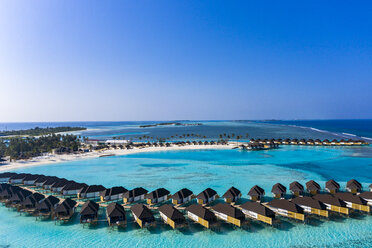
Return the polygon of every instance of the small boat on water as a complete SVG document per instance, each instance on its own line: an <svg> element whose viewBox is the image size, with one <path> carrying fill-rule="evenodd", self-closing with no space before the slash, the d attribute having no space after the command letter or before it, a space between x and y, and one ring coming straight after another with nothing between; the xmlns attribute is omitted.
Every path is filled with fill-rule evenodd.
<svg viewBox="0 0 372 248"><path fill-rule="evenodd" d="M151 211L143 204L134 204L130 209L133 215L135 220L137 223L141 228L154 226L156 225L155 218Z"/></svg>
<svg viewBox="0 0 372 248"><path fill-rule="evenodd" d="M106 215L109 226L119 226L123 227L126 226L126 222L127 223L125 211L123 206L115 202L113 202L109 204L106 209Z"/></svg>

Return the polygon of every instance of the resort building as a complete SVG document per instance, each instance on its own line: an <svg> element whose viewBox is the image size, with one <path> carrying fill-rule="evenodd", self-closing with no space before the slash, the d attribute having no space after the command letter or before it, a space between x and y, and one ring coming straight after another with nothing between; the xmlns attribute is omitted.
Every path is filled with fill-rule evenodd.
<svg viewBox="0 0 372 248"><path fill-rule="evenodd" d="M357 180L353 179L351 179L351 180L347 182L346 189L348 191L355 194L355 193L360 192L361 192L362 188L361 182L360 184Z"/></svg>
<svg viewBox="0 0 372 248"><path fill-rule="evenodd" d="M77 202L69 198L65 198L67 199L62 200L56 207L54 211L54 216L59 220L64 221L68 221L72 216L75 212L76 206L77 206Z"/></svg>
<svg viewBox="0 0 372 248"><path fill-rule="evenodd" d="M41 194L37 193L34 193L30 195L20 203L22 209L23 209L27 212L32 212L35 210L36 204L40 203L44 198L45 200L45 196Z"/></svg>
<svg viewBox="0 0 372 248"><path fill-rule="evenodd" d="M38 203L37 202L35 207L38 216L47 218L50 217L53 211L58 204L60 200L57 198L53 196L48 196L48 197L44 199Z"/></svg>
<svg viewBox="0 0 372 248"><path fill-rule="evenodd" d="M9 182L11 177L15 175L16 175L16 173L6 172L4 173L0 173L0 183L7 183Z"/></svg>
<svg viewBox="0 0 372 248"><path fill-rule="evenodd" d="M13 196L13 194L14 194L21 190L21 188L17 186L14 186L10 185L9 187L5 187L2 191L1 193L0 191L0 199L2 202L6 202L7 200Z"/></svg>
<svg viewBox="0 0 372 248"><path fill-rule="evenodd" d="M210 188L207 188L196 196L198 204L206 204L210 203L219 198L219 197L216 191Z"/></svg>
<svg viewBox="0 0 372 248"><path fill-rule="evenodd" d="M216 216L218 218L234 225L241 227L245 219L245 215L243 213L240 209L236 208L231 205L227 203L220 203L211 207L212 211Z"/></svg>
<svg viewBox="0 0 372 248"><path fill-rule="evenodd" d="M52 185L51 184L50 190L55 193L60 193L63 187L69 184L74 183L75 183L75 182L64 179L62 179L56 182Z"/></svg>
<svg viewBox="0 0 372 248"><path fill-rule="evenodd" d="M328 210L339 213L347 215L349 214L349 210L346 206L346 203L339 198L332 195L324 194L318 194L312 197L317 200L318 200L326 205L327 209Z"/></svg>
<svg viewBox="0 0 372 248"><path fill-rule="evenodd" d="M147 204L154 204L163 202L168 200L168 196L170 199L169 193L170 195L170 192L164 188L159 188L145 195L145 199L147 200Z"/></svg>
<svg viewBox="0 0 372 248"><path fill-rule="evenodd" d="M32 192L28 190L22 189L15 193L8 199L7 204L13 207L15 207L19 206L20 202L21 202L25 199L32 194Z"/></svg>
<svg viewBox="0 0 372 248"><path fill-rule="evenodd" d="M294 203L284 199L275 199L269 202L268 201L268 206L271 210L280 215L283 216L297 220L305 221L304 209Z"/></svg>
<svg viewBox="0 0 372 248"><path fill-rule="evenodd" d="M171 198L172 198L172 203L176 205L179 204L187 203L188 202L192 199L193 195L193 192L186 188L184 188L174 194Z"/></svg>
<svg viewBox="0 0 372 248"><path fill-rule="evenodd" d="M372 192L368 191L367 191L360 193L358 196L362 198L366 201L367 201L368 206L369 205L372 205Z"/></svg>
<svg viewBox="0 0 372 248"><path fill-rule="evenodd" d="M128 191L126 188L119 186L120 187L116 187L108 188L100 192L100 199L102 202L105 201L116 201L122 199L123 199L123 197L124 193Z"/></svg>
<svg viewBox="0 0 372 248"><path fill-rule="evenodd" d="M332 179L328 181L325 184L325 190L332 194L334 194L338 192L340 188L340 187L339 183L338 183Z"/></svg>
<svg viewBox="0 0 372 248"><path fill-rule="evenodd" d="M123 202L126 203L130 203L140 201L145 199L145 195L146 195L148 191L145 189L141 187L139 187L128 191L123 194Z"/></svg>
<svg viewBox="0 0 372 248"><path fill-rule="evenodd" d="M313 139L309 139L306 141L306 145L310 145L311 146L315 145L314 140Z"/></svg>
<svg viewBox="0 0 372 248"><path fill-rule="evenodd" d="M206 208L200 205L199 205L194 204L187 207L186 210L188 218L198 223L207 228L209 228L218 221L217 220L217 219L213 212L212 212Z"/></svg>
<svg viewBox="0 0 372 248"><path fill-rule="evenodd" d="M106 215L109 226L125 226L126 224L126 216L125 212L124 207L115 202L113 202L109 204L106 209Z"/></svg>
<svg viewBox="0 0 372 248"><path fill-rule="evenodd" d="M306 185L307 192L311 194L312 195L318 194L321 189L320 185L316 182L313 180L311 180L307 182Z"/></svg>
<svg viewBox="0 0 372 248"><path fill-rule="evenodd" d="M85 187L79 191L78 196L78 198L99 198L100 196L100 192L105 190L106 188L104 186L100 185L91 185L87 187Z"/></svg>
<svg viewBox="0 0 372 248"><path fill-rule="evenodd" d="M25 178L31 174L20 173L22 174L16 174L10 177L9 182L9 183L14 184L22 184L24 179Z"/></svg>
<svg viewBox="0 0 372 248"><path fill-rule="evenodd" d="M224 197L226 203L230 203L235 202L240 198L242 194L241 194L240 190L236 189L235 187L231 187L231 188L227 190L223 196L223 199Z"/></svg>
<svg viewBox="0 0 372 248"><path fill-rule="evenodd" d="M335 194L335 196L339 198L346 203L346 207L357 210L370 213L370 206L367 206L367 201L357 195L355 195L349 192L340 192Z"/></svg>
<svg viewBox="0 0 372 248"><path fill-rule="evenodd" d="M242 210L243 213L250 218L256 220L263 222L270 225L273 225L275 218L275 214L272 210L258 202L246 202L240 206Z"/></svg>
<svg viewBox="0 0 372 248"><path fill-rule="evenodd" d="M98 218L99 204L96 203L92 201L88 200L83 205L80 212L80 223L84 223L95 224L98 222Z"/></svg>
<svg viewBox="0 0 372 248"><path fill-rule="evenodd" d="M291 183L289 187L291 193L295 196L299 196L303 194L304 190L304 186L298 182L296 181L295 181Z"/></svg>
<svg viewBox="0 0 372 248"><path fill-rule="evenodd" d="M273 186L271 191L275 199L276 198L284 198L284 197L286 193L286 187L283 185L279 183L278 183L274 185Z"/></svg>
<svg viewBox="0 0 372 248"><path fill-rule="evenodd" d="M29 175L24 178L22 183L25 185L35 185L36 180L40 179L38 178L43 178L46 176L42 175Z"/></svg>
<svg viewBox="0 0 372 248"><path fill-rule="evenodd" d="M83 190L84 188L88 188L88 185L83 183L69 182L71 183L67 184L63 187L62 187L61 191L60 191L62 195L67 196L77 196L79 192Z"/></svg>
<svg viewBox="0 0 372 248"><path fill-rule="evenodd" d="M167 204L165 204L158 208L160 215L164 222L165 223L170 225L173 229L185 226L186 222L186 220L184 216L181 212L171 205Z"/></svg>
<svg viewBox="0 0 372 248"><path fill-rule="evenodd" d="M328 217L329 215L327 210L327 206L323 203L311 197L305 196L303 197L297 197L291 200L291 202L292 202L303 208L305 213L313 214L325 217Z"/></svg>
<svg viewBox="0 0 372 248"><path fill-rule="evenodd" d="M36 181L35 179L35 184L33 184L37 187L42 187L45 182L51 178L53 178L49 176L45 176L43 177L39 177ZM56 178L55 176L54 178Z"/></svg>
<svg viewBox="0 0 372 248"><path fill-rule="evenodd" d="M62 179L58 178L59 177L50 177L42 184L42 188L46 190L50 190L52 185Z"/></svg>
<svg viewBox="0 0 372 248"><path fill-rule="evenodd" d="M126 145L130 143L130 141L128 140L115 140L111 139L113 140L106 140L104 143L107 145Z"/></svg>
<svg viewBox="0 0 372 248"><path fill-rule="evenodd" d="M133 215L135 220L141 228L153 226L156 224L155 221L154 215L152 213L144 204L134 204L130 209Z"/></svg>
<svg viewBox="0 0 372 248"><path fill-rule="evenodd" d="M263 189L257 185L256 185L252 187L248 193L248 194L250 197L252 201L261 201L262 197L266 194L265 193L264 189Z"/></svg>

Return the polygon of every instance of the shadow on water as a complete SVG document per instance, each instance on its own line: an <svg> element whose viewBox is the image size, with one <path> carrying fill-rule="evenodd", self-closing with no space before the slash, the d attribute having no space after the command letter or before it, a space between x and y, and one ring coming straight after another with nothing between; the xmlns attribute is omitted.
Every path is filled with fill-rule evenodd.
<svg viewBox="0 0 372 248"><path fill-rule="evenodd" d="M297 226L295 225L302 224L300 223L293 223L288 220L281 218L280 221L280 226L279 224L276 228L281 231L291 231L289 230L293 228Z"/></svg>

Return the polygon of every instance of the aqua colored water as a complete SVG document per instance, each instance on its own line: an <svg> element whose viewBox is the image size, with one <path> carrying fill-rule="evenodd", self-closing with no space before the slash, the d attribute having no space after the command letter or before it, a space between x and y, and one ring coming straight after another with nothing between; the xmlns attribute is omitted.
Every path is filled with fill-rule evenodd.
<svg viewBox="0 0 372 248"><path fill-rule="evenodd" d="M163 152L135 154L117 157L109 157L42 166L19 170L23 172L41 173L63 177L91 184L102 184L106 186L122 185L127 188L142 186L149 190L164 186L173 193L185 186L198 193L208 187L212 187L221 195L232 185L240 189L245 197L250 187L258 183L265 189L268 196L273 183L280 182L286 185L295 180L304 183L312 178L323 186L325 181L331 178L338 180L343 187L348 179L355 178L367 186L372 182L372 159L370 147L354 148L289 147L276 150L253 152L247 152L235 150L169 151ZM254 223L249 230L236 229L224 224L220 232L214 232L202 229L196 224L184 231L171 230L168 226L160 226L153 230L140 230L134 224L121 231L111 230L103 223L95 229L83 228L76 219L69 225L56 225L51 221L35 221L33 217L19 216L19 213L0 207L0 246L23 247L70 246L83 247L111 247L115 246L134 247L280 247L372 247L372 216L362 215L349 218L339 218L331 220L317 220L311 226L284 220L283 228L277 229Z"/></svg>

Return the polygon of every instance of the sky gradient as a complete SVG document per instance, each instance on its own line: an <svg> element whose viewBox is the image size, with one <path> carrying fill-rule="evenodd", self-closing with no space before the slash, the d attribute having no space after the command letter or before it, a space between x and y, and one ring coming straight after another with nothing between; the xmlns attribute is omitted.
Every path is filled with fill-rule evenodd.
<svg viewBox="0 0 372 248"><path fill-rule="evenodd" d="M38 0L0 1L0 122L21 121L86 121L105 120L109 121L144 120L205 119L315 119L372 118L372 2L368 1L252 1L193 1L187 0L167 1L163 0L123 1L66 0L62 1Z"/></svg>

